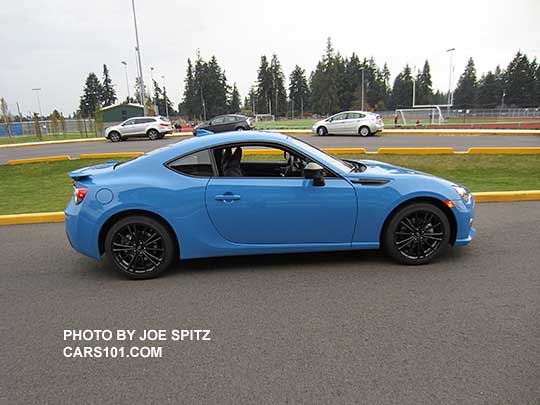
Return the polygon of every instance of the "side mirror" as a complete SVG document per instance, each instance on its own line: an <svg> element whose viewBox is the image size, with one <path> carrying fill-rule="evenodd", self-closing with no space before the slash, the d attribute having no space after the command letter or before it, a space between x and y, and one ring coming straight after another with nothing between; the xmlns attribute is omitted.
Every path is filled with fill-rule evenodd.
<svg viewBox="0 0 540 405"><path fill-rule="evenodd" d="M313 162L309 162L304 168L304 177L307 179L313 179L313 186L325 186L325 180L323 174L323 168L318 164Z"/></svg>

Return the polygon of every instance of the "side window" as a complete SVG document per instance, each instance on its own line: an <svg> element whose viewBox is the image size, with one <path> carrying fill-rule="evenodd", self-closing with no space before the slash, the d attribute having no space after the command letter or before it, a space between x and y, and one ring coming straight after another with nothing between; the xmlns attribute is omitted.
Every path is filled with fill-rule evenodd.
<svg viewBox="0 0 540 405"><path fill-rule="evenodd" d="M225 118L227 123L231 123L239 121L239 119L237 117L233 116L229 116Z"/></svg>
<svg viewBox="0 0 540 405"><path fill-rule="evenodd" d="M176 171L190 176L203 177L212 177L214 174L212 164L208 150L204 150L180 158L168 164L168 167Z"/></svg>
<svg viewBox="0 0 540 405"><path fill-rule="evenodd" d="M365 114L359 113L359 118L364 118L367 116Z"/></svg>
<svg viewBox="0 0 540 405"><path fill-rule="evenodd" d="M225 119L224 117L220 117L216 118L211 121L211 125L216 125L224 123Z"/></svg>
<svg viewBox="0 0 540 405"><path fill-rule="evenodd" d="M134 119L131 119L127 121L123 124L123 126L127 126L132 125L136 122L135 121Z"/></svg>
<svg viewBox="0 0 540 405"><path fill-rule="evenodd" d="M348 113L348 118L346 118L350 120L354 119L358 119L362 117L359 116L362 114L356 113Z"/></svg>
<svg viewBox="0 0 540 405"><path fill-rule="evenodd" d="M340 114L336 115L333 119L333 121L343 120L346 119L346 114Z"/></svg>

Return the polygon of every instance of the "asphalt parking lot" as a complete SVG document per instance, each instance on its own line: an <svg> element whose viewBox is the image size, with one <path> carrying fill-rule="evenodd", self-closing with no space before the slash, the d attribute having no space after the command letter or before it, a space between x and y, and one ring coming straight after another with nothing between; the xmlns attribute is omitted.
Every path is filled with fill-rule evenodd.
<svg viewBox="0 0 540 405"><path fill-rule="evenodd" d="M312 135L295 135L299 138L319 147L354 147L365 148L369 151L375 151L381 147L452 147L459 151L464 151L471 147L540 147L540 136L492 136L486 135L474 136L420 135L401 134L397 135L389 135L375 136L363 138L358 136L332 136L320 137ZM125 142L115 143L107 142L74 143L68 144L46 145L36 147L0 148L0 164L6 163L6 160L61 155L68 155L76 158L82 153L136 152L146 152L173 143L179 142L190 137L174 137L156 141L150 141L146 139L131 139Z"/></svg>
<svg viewBox="0 0 540 405"><path fill-rule="evenodd" d="M209 259L187 262L159 279L139 282L125 280L99 263L75 253L68 245L62 224L0 226L1 312L1 403L58 402L254 403L288 402L327 403L534 403L540 398L540 238L540 202L480 204L477 208L477 239L467 248L455 249L437 262L420 268L396 265L377 252L360 252ZM151 359L117 358L63 358L63 329L211 329L211 342L163 342L163 357Z"/></svg>

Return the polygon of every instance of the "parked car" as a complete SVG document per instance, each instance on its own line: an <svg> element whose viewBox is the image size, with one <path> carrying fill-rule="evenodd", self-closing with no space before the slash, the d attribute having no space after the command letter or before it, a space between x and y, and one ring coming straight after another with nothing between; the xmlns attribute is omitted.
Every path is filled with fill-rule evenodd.
<svg viewBox="0 0 540 405"><path fill-rule="evenodd" d="M193 131L194 135L197 135L197 130L202 130L209 131L214 133L218 133L232 131L237 131L250 130L254 128L254 125L251 119L242 115L232 114L215 117L198 125L194 127Z"/></svg>
<svg viewBox="0 0 540 405"><path fill-rule="evenodd" d="M231 132L203 137L195 137L145 154L132 160L121 163L110 162L69 172L74 185L74 194L65 211L65 225L69 240L74 249L95 259L106 258L114 269L129 277L139 279L157 276L177 260L219 256L383 248L393 259L406 264L424 264L441 255L449 245L460 246L468 244L476 233L472 227L474 198L465 187L434 176L376 161L341 160L291 136L246 130L241 134ZM244 158L255 149L268 148L284 158L270 161L256 161Z"/></svg>
<svg viewBox="0 0 540 405"><path fill-rule="evenodd" d="M173 132L173 126L169 120L160 116L155 117L139 117L131 118L118 125L108 127L105 132L105 137L114 142L124 141L129 137L147 137L152 140L162 139L165 135Z"/></svg>
<svg viewBox="0 0 540 405"><path fill-rule="evenodd" d="M356 135L367 136L372 135L384 129L384 124L380 115L371 112L355 111L346 111L334 115L315 123L312 128L313 133L322 136L330 134L337 135Z"/></svg>

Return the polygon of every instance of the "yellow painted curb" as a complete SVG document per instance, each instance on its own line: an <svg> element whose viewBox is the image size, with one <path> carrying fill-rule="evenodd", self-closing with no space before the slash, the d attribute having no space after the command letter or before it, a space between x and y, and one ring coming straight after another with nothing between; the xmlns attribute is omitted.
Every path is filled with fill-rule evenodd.
<svg viewBox="0 0 540 405"><path fill-rule="evenodd" d="M523 201L527 201L540 200L540 190L526 190L522 191L495 192L481 192L473 193L476 202L506 202Z"/></svg>
<svg viewBox="0 0 540 405"><path fill-rule="evenodd" d="M450 147L446 148L447 147L443 148L379 148L378 154L433 154L454 154L454 149Z"/></svg>
<svg viewBox="0 0 540 405"><path fill-rule="evenodd" d="M467 154L472 154L531 154L540 154L540 147L481 147L483 148L478 147L468 148Z"/></svg>
<svg viewBox="0 0 540 405"><path fill-rule="evenodd" d="M104 153L86 154L82 154L80 155L80 159L84 159L111 158L131 158L143 155L145 153L143 152L120 152L116 153Z"/></svg>
<svg viewBox="0 0 540 405"><path fill-rule="evenodd" d="M64 155L60 156L56 156L44 157L32 158L22 159L8 160L7 163L9 165L18 165L23 164L36 163L54 161L62 161L71 160L71 157L67 155Z"/></svg>
<svg viewBox="0 0 540 405"><path fill-rule="evenodd" d="M0 225L30 224L35 223L55 223L64 221L64 212L48 212L44 213L19 214L9 215L0 215Z"/></svg>
<svg viewBox="0 0 540 405"><path fill-rule="evenodd" d="M366 154L367 152L365 148L323 148L322 150L328 153L333 154Z"/></svg>

